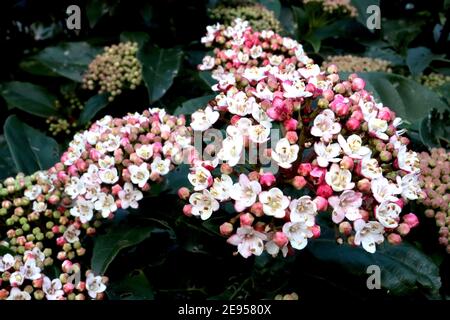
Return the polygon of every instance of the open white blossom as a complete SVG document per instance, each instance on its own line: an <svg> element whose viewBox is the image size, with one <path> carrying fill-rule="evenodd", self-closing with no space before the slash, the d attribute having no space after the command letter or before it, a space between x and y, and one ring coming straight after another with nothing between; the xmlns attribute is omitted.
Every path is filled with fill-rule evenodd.
<svg viewBox="0 0 450 320"><path fill-rule="evenodd" d="M313 126L311 129L311 135L322 138L325 142L329 142L332 139L333 135L338 134L341 130L341 125L337 122L335 122L335 116L333 111L329 109L326 109L314 119Z"/></svg>
<svg viewBox="0 0 450 320"><path fill-rule="evenodd" d="M244 226L238 228L235 234L228 238L227 242L233 245L237 246L238 252L245 258L249 258L252 254L257 256L261 255L264 249L264 243L263 241L267 239L266 235L260 232L255 230L250 226Z"/></svg>
<svg viewBox="0 0 450 320"><path fill-rule="evenodd" d="M102 293L106 290L106 286L103 284L101 276L95 276L91 273L87 276L86 281L86 288L90 297L94 299L95 299L98 293Z"/></svg>
<svg viewBox="0 0 450 320"><path fill-rule="evenodd" d="M114 197L111 195L103 193L100 193L97 200L95 201L94 206L95 210L100 211L102 216L102 217L107 218L110 214L111 213L116 211L117 209L117 205L116 205Z"/></svg>
<svg viewBox="0 0 450 320"><path fill-rule="evenodd" d="M70 209L70 213L72 216L79 217L79 218L82 223L86 223L92 219L94 206L92 202L83 198L78 198L75 202L75 203L74 207Z"/></svg>
<svg viewBox="0 0 450 320"><path fill-rule="evenodd" d="M294 146L290 144L287 138L281 138L277 143L274 150L272 150L271 156L277 163L280 167L288 169L292 167L292 163L297 160L299 150L299 146L295 144Z"/></svg>
<svg viewBox="0 0 450 320"><path fill-rule="evenodd" d="M166 159L162 160L160 157L156 157L151 164L151 169L152 173L156 173L160 175L166 175L170 170L170 163L171 163L170 159Z"/></svg>
<svg viewBox="0 0 450 320"><path fill-rule="evenodd" d="M46 295L46 299L49 300L57 300L61 298L64 294L64 292L62 289L62 284L60 280L59 279L55 279L51 280L47 277L44 277L43 282L42 289Z"/></svg>
<svg viewBox="0 0 450 320"><path fill-rule="evenodd" d="M316 203L312 200L310 196L303 196L298 199L292 200L289 206L290 212L290 218L291 222L301 222L308 227L312 227L315 223L315 217L317 214L317 207Z"/></svg>
<svg viewBox="0 0 450 320"><path fill-rule="evenodd" d="M36 260L34 259L28 259L23 266L20 267L20 272L24 277L26 279L31 280L35 280L41 278L41 270L36 264Z"/></svg>
<svg viewBox="0 0 450 320"><path fill-rule="evenodd" d="M419 174L417 173L409 173L402 177L398 176L397 177L397 183L401 192L401 194L404 199L413 200L417 200L422 191L421 187L420 186Z"/></svg>
<svg viewBox="0 0 450 320"><path fill-rule="evenodd" d="M261 143L265 142L269 139L271 123L269 122L264 122L257 125L253 125L248 129L248 133L249 139L253 142L257 143Z"/></svg>
<svg viewBox="0 0 450 320"><path fill-rule="evenodd" d="M362 219L359 219L354 222L354 228L356 232L354 242L357 245L362 245L365 250L370 253L375 253L376 249L376 244L381 244L384 240L384 235L383 237L384 230L383 226L377 221L372 221L366 222Z"/></svg>
<svg viewBox="0 0 450 320"><path fill-rule="evenodd" d="M399 216L402 210L400 206L395 203L390 202L386 201L377 206L375 212L376 218L384 227L389 228L395 228L398 226Z"/></svg>
<svg viewBox="0 0 450 320"><path fill-rule="evenodd" d="M325 176L325 180L328 185L331 186L334 191L339 192L345 190L352 189L356 185L351 181L352 177L350 170L340 168L338 164L333 164L330 169Z"/></svg>
<svg viewBox="0 0 450 320"><path fill-rule="evenodd" d="M42 195L42 187L39 185L33 185L32 187L27 189L24 193L25 197L27 197L29 201L35 200L41 193Z"/></svg>
<svg viewBox="0 0 450 320"><path fill-rule="evenodd" d="M416 173L420 172L420 168L419 165L420 161L418 157L417 153L411 150L407 150L407 146L403 145L399 148L397 157L398 163L398 167L403 170L409 173Z"/></svg>
<svg viewBox="0 0 450 320"><path fill-rule="evenodd" d="M150 159L152 157L153 153L153 147L152 145L144 144L146 145L142 145L137 148L136 149L136 153L141 159L146 160Z"/></svg>
<svg viewBox="0 0 450 320"><path fill-rule="evenodd" d="M332 162L338 162L342 159L336 157L338 157L339 156L341 149L340 145L337 143L331 143L327 145L324 144L326 143L320 142L316 142L314 145L314 150L317 156L317 162L320 167L328 167L329 163Z"/></svg>
<svg viewBox="0 0 450 320"><path fill-rule="evenodd" d="M382 176L382 169L379 165L377 160L374 158L366 157L361 160L361 174L365 177L371 179L375 179Z"/></svg>
<svg viewBox="0 0 450 320"><path fill-rule="evenodd" d="M395 184L391 182L386 178L381 176L371 180L371 190L375 199L380 203L387 201L395 202L399 199L394 195L401 193L401 189Z"/></svg>
<svg viewBox="0 0 450 320"><path fill-rule="evenodd" d="M135 165L131 165L127 168L130 174L131 181L135 184L142 188L147 182L150 176L150 173L147 167L147 163L143 162L140 166Z"/></svg>
<svg viewBox="0 0 450 320"><path fill-rule="evenodd" d="M364 157L370 157L371 153L371 150L367 147L362 145L362 140L360 136L355 134L350 135L346 140L343 136L339 134L338 136L338 140L339 144L346 155L354 159L361 159Z"/></svg>
<svg viewBox="0 0 450 320"><path fill-rule="evenodd" d="M222 141L222 147L219 151L217 155L218 159L222 160L227 162L227 164L233 167L240 161L242 152L244 147L244 139L242 135L238 135L233 137L229 136Z"/></svg>
<svg viewBox="0 0 450 320"><path fill-rule="evenodd" d="M13 287L10 292L8 297L7 300L31 300L31 297L29 293L25 291L21 291L19 288L15 287Z"/></svg>
<svg viewBox="0 0 450 320"><path fill-rule="evenodd" d="M292 247L298 250L301 250L306 247L307 243L307 239L313 236L312 230L303 223L299 222L288 222L283 225L282 230L289 240Z"/></svg>
<svg viewBox="0 0 450 320"><path fill-rule="evenodd" d="M285 211L288 206L290 202L287 196L284 196L282 191L278 188L273 188L268 191L264 191L259 194L259 199L263 206L263 211L266 215L271 216L278 218L283 218L285 215Z"/></svg>
<svg viewBox="0 0 450 320"><path fill-rule="evenodd" d="M208 187L212 184L213 180L211 173L209 170L201 166L197 166L197 167L191 169L191 171L188 175L188 179L193 186L195 191L200 191L207 188Z"/></svg>
<svg viewBox="0 0 450 320"><path fill-rule="evenodd" d="M189 201L192 206L192 215L196 216L200 216L201 220L206 220L211 217L212 213L219 209L219 202L212 196L208 190L204 189L201 194L198 192L194 193L190 196Z"/></svg>
<svg viewBox="0 0 450 320"><path fill-rule="evenodd" d="M77 177L71 177L69 182L65 188L65 191L67 195L69 195L74 200L77 196L82 195L86 192L86 187L85 182Z"/></svg>
<svg viewBox="0 0 450 320"><path fill-rule="evenodd" d="M261 191L261 186L258 181L250 181L246 175L242 174L239 177L239 182L234 184L230 192L230 197L237 202L235 202L235 207L237 211L242 211L246 208L254 204L256 200L258 195Z"/></svg>
<svg viewBox="0 0 450 320"><path fill-rule="evenodd" d="M220 178L216 177L212 186L210 190L211 195L216 199L220 201L224 201L230 198L230 192L233 186L233 182L230 176L225 174L222 174Z"/></svg>
<svg viewBox="0 0 450 320"><path fill-rule="evenodd" d="M141 191L137 189L135 189L132 183L126 182L124 185L123 189L118 192L118 196L121 201L121 208L126 209L130 207L134 209L138 208L138 201L142 199L143 195Z"/></svg>
<svg viewBox="0 0 450 320"><path fill-rule="evenodd" d="M112 184L116 183L119 179L118 172L116 168L115 167L113 168L108 168L100 170L99 171L99 176L102 182L108 184Z"/></svg>
<svg viewBox="0 0 450 320"><path fill-rule="evenodd" d="M371 118L368 122L368 126L369 132L373 134L378 138L384 140L389 140L389 136L385 133L388 127L388 124L386 120L384 120L376 118Z"/></svg>
<svg viewBox="0 0 450 320"><path fill-rule="evenodd" d="M203 110L199 110L193 113L191 117L191 123L190 125L194 131L204 131L210 128L218 119L220 115L219 112L215 111L209 106L208 106Z"/></svg>

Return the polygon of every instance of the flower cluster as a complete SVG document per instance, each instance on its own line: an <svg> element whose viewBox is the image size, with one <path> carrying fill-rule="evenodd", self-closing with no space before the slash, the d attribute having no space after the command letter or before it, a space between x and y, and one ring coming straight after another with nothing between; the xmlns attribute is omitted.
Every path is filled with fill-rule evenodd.
<svg viewBox="0 0 450 320"><path fill-rule="evenodd" d="M450 208L449 210L450 198L449 190L450 188L450 154L444 148L433 148L430 153L424 152L419 154L421 173L420 183L426 195L420 202L427 207L424 214L428 217L434 217L439 228L439 243L446 247L448 253L450 253Z"/></svg>
<svg viewBox="0 0 450 320"><path fill-rule="evenodd" d="M249 22L253 29L259 31L268 30L272 30L279 33L282 29L281 24L275 16L273 12L262 5L256 4L248 5L235 7L219 6L209 11L209 16L213 21L217 21L223 23L227 25L231 24L236 18L240 18Z"/></svg>
<svg viewBox="0 0 450 320"><path fill-rule="evenodd" d="M77 126L76 120L77 116L84 107L82 103L79 99L73 92L69 94L64 94L62 101L58 100L55 101L55 107L59 110L61 114L64 114L64 117L58 116L51 116L47 118L46 122L49 126L48 130L53 136L57 136L62 134L69 135Z"/></svg>
<svg viewBox="0 0 450 320"><path fill-rule="evenodd" d="M356 17L358 13L357 8L352 5L350 0L302 0L305 5L313 3L317 3L321 5L323 11L329 14L341 14L353 17Z"/></svg>
<svg viewBox="0 0 450 320"><path fill-rule="evenodd" d="M151 183L159 183L168 172L192 153L191 130L184 126L184 117L169 116L161 109L149 109L140 114L131 114L117 119L107 116L93 124L89 130L76 134L60 161L46 172L40 172L28 177L22 176L6 179L0 187L0 196L3 200L0 212L0 233L5 233L7 237L0 247L11 253L2 256L0 260L0 271L2 275L0 297L10 299L28 299L32 293L35 299L83 299L88 297L102 299L107 279L86 270L86 280L73 283L70 279L81 272L82 266L77 261L87 252L83 245L87 237L94 235L103 218L111 218L118 208L137 208L144 192L149 191ZM59 268L62 273L58 279L48 279L43 272L48 265Z"/></svg>
<svg viewBox="0 0 450 320"><path fill-rule="evenodd" d="M338 55L334 56L328 56L326 60L323 60L322 67L326 69L330 66L337 66L340 71L345 72L386 72L390 73L392 72L389 61L377 58L363 57L356 56L350 55Z"/></svg>
<svg viewBox="0 0 450 320"><path fill-rule="evenodd" d="M406 202L420 197L418 156L407 148L409 141L399 128L401 121L392 110L376 101L364 88L365 82L352 73L347 80L340 80L336 66L330 66L326 74L306 56L301 45L295 41L270 32L254 32L245 21L236 20L233 26L225 27L217 25L206 28L209 33L201 40L208 45L215 44L215 57L204 57L200 70L213 69L212 73L219 83L211 88L220 92L206 109L211 117L201 110L193 114L193 130L206 131L219 118L228 119L225 129L227 136L208 165L199 164L192 169L190 180L195 192L189 197L190 204L185 207L185 213L208 219L226 201L231 201L239 215L220 226L222 234L229 236L228 242L236 246L241 256L259 255L265 250L274 256L281 252L285 256L291 248L302 250L307 244L308 238L319 236L320 229L315 220L316 213L329 209L333 220L349 243L362 246L366 250L373 253L386 235L391 243L397 243L419 222L413 213L401 217L401 211ZM251 151L252 146L262 147L270 139L271 145L264 153L281 168L278 172L267 171L259 162L251 171L238 174L235 168ZM282 189L287 183L299 190L307 186L316 196L291 197ZM281 124L282 137L276 142L271 135L271 128ZM220 160L224 163L219 174L213 173ZM239 226L234 234L235 225L239 219ZM198 124L197 118L202 118L202 125Z"/></svg>
<svg viewBox="0 0 450 320"><path fill-rule="evenodd" d="M141 83L142 79L141 65L137 58L138 44L134 42L126 42L104 48L104 53L99 55L90 63L89 68L83 79L83 85L85 89L94 90L98 87L101 94L105 92L109 94L109 100L111 101L125 89L135 89Z"/></svg>
<svg viewBox="0 0 450 320"><path fill-rule="evenodd" d="M283 294L285 295L279 294L274 297L274 300L299 300L299 297L297 293L293 292L289 294Z"/></svg>
<svg viewBox="0 0 450 320"><path fill-rule="evenodd" d="M444 85L450 82L450 76L447 76L443 74L437 73L431 73L427 75L422 75L420 78L420 82L424 85L431 89L434 89Z"/></svg>

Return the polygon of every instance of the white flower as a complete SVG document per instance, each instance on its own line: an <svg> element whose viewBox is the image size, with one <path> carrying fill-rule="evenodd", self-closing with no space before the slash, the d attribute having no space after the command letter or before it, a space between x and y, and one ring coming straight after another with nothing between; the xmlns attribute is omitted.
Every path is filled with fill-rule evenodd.
<svg viewBox="0 0 450 320"><path fill-rule="evenodd" d="M261 123L265 123L273 121L274 120L270 118L264 109L257 103L255 103L253 107L252 113L252 117L258 122Z"/></svg>
<svg viewBox="0 0 450 320"><path fill-rule="evenodd" d="M142 188L147 182L150 176L150 173L147 167L147 163L143 163L139 166L135 165L131 165L127 168L130 174L131 181L135 184Z"/></svg>
<svg viewBox="0 0 450 320"><path fill-rule="evenodd" d="M420 164L420 162L416 152L415 152L411 150L408 151L406 146L404 145L403 145L399 148L397 157L398 163L399 168L409 173L416 173L420 172L419 162Z"/></svg>
<svg viewBox="0 0 450 320"><path fill-rule="evenodd" d="M399 187L401 190L401 194L404 199L413 200L414 200L418 199L419 195L422 191L420 186L419 175L418 173L409 173L402 177L397 176L397 183Z"/></svg>
<svg viewBox="0 0 450 320"><path fill-rule="evenodd" d="M203 110L199 110L193 113L191 117L191 123L190 125L194 131L204 131L210 128L218 119L220 115L219 112L215 111L209 106L208 106Z"/></svg>
<svg viewBox="0 0 450 320"><path fill-rule="evenodd" d="M220 201L224 201L230 198L230 192L233 186L233 184L232 180L230 176L225 174L222 174L220 178L216 177L212 186L210 190L211 195L216 199Z"/></svg>
<svg viewBox="0 0 450 320"><path fill-rule="evenodd" d="M202 64L198 66L199 70L203 71L206 70L212 70L215 65L215 58L207 55L202 60Z"/></svg>
<svg viewBox="0 0 450 320"><path fill-rule="evenodd" d="M287 169L291 167L293 162L297 160L299 150L299 146L295 144L294 146L290 144L287 138L281 138L277 143L274 150L272 150L271 156L278 164L280 166Z"/></svg>
<svg viewBox="0 0 450 320"><path fill-rule="evenodd" d="M268 100L272 101L274 95L267 84L268 83L263 82L259 82L256 86L256 91L252 94L259 98L263 100Z"/></svg>
<svg viewBox="0 0 450 320"><path fill-rule="evenodd" d="M364 157L370 157L371 153L371 150L367 147L362 145L362 141L361 137L355 134L353 134L347 138L347 140L341 135L339 133L338 138L338 142L345 154L354 159L361 159Z"/></svg>
<svg viewBox="0 0 450 320"><path fill-rule="evenodd" d="M95 276L91 273L87 276L86 281L86 288L88 291L89 296L94 299L95 299L98 293L102 293L106 290L106 286L103 284L101 276Z"/></svg>
<svg viewBox="0 0 450 320"><path fill-rule="evenodd" d="M368 122L368 126L369 132L373 134L378 138L384 140L389 140L389 136L385 133L388 127L387 121L381 119L375 118L371 118Z"/></svg>
<svg viewBox="0 0 450 320"><path fill-rule="evenodd" d="M268 254L270 254L273 258L277 257L277 256L281 250L283 257L286 257L288 252L288 248L287 245L285 245L281 248L272 240L271 240L267 242L266 241L265 248Z"/></svg>
<svg viewBox="0 0 450 320"><path fill-rule="evenodd" d="M34 259L28 259L23 266L20 267L20 272L24 277L25 279L34 280L39 279L41 276L41 270L40 268L36 266L36 260Z"/></svg>
<svg viewBox="0 0 450 320"><path fill-rule="evenodd" d="M315 217L317 213L317 207L316 203L312 200L310 196L303 196L298 199L292 200L289 206L290 212L290 218L291 222L299 222L303 223L306 227L312 227L315 223Z"/></svg>
<svg viewBox="0 0 450 320"><path fill-rule="evenodd" d="M328 198L328 202L333 208L332 219L334 223L339 223L345 218L351 221L362 218L360 212L359 214L359 209L362 204L362 194L358 192L351 190L345 190L338 196L333 196Z"/></svg>
<svg viewBox="0 0 450 320"><path fill-rule="evenodd" d="M283 218L285 215L285 211L288 206L290 201L287 196L284 196L282 191L278 188L273 188L268 191L264 191L259 194L259 200L263 205L263 211L266 215L271 216L278 218Z"/></svg>
<svg viewBox="0 0 450 320"><path fill-rule="evenodd" d="M199 167L191 168L191 171L188 175L188 179L193 186L195 191L200 191L210 186L213 180L211 173L209 170L201 166L197 166Z"/></svg>
<svg viewBox="0 0 450 320"><path fill-rule="evenodd" d="M86 187L84 181L83 181L77 177L71 177L69 184L65 187L65 191L67 195L69 195L74 200L77 196L82 195L86 192Z"/></svg>
<svg viewBox="0 0 450 320"><path fill-rule="evenodd" d="M102 169L111 168L114 166L115 162L115 161L114 157L106 155L102 158L98 160L99 167Z"/></svg>
<svg viewBox="0 0 450 320"><path fill-rule="evenodd" d="M382 106L382 104L377 104L371 101L369 101L365 102L362 98L359 103L359 107L360 106L363 113L364 120L369 121L377 116L379 110Z"/></svg>
<svg viewBox="0 0 450 320"><path fill-rule="evenodd" d="M375 158L366 157L362 159L361 164L361 172L364 177L371 179L375 179L382 176L382 168L378 166L378 162Z"/></svg>
<svg viewBox="0 0 450 320"><path fill-rule="evenodd" d="M304 224L301 222L288 222L283 225L282 230L289 240L292 247L298 250L301 250L306 247L307 243L307 239L312 237L313 235L312 231Z"/></svg>
<svg viewBox="0 0 450 320"><path fill-rule="evenodd" d="M351 189L356 185L351 181L352 177L350 170L340 168L338 164L333 164L330 169L325 176L325 180L328 185L331 186L334 191L338 192L349 189Z"/></svg>
<svg viewBox="0 0 450 320"><path fill-rule="evenodd" d="M235 207L237 211L242 211L246 208L251 206L255 203L257 196L261 191L261 186L258 181L250 181L244 173L239 176L239 182L234 184L234 185L230 192L230 196L235 202Z"/></svg>
<svg viewBox="0 0 450 320"><path fill-rule="evenodd" d="M270 131L270 126L271 126L270 122L264 122L264 123L256 125L251 126L248 130L248 134L249 138L252 142L258 143L262 143L267 141L269 139Z"/></svg>
<svg viewBox="0 0 450 320"><path fill-rule="evenodd" d="M401 189L396 185L384 177L381 176L371 180L371 190L375 199L380 203L387 201L395 202L399 199L394 195L401 193Z"/></svg>
<svg viewBox="0 0 450 320"><path fill-rule="evenodd" d="M37 247L35 247L31 250L28 250L24 252L23 257L24 257L24 261L26 261L29 259L34 259L42 262L43 260L44 262L45 257L44 253Z"/></svg>
<svg viewBox="0 0 450 320"><path fill-rule="evenodd" d="M249 60L249 54L243 53L245 52L240 51L237 56L239 62L243 64L247 63Z"/></svg>
<svg viewBox="0 0 450 320"><path fill-rule="evenodd" d="M72 224L66 230L63 235L64 239L69 243L74 243L80 240L78 236L80 235L81 231Z"/></svg>
<svg viewBox="0 0 450 320"><path fill-rule="evenodd" d="M124 185L123 190L122 190L118 192L118 196L121 201L121 208L126 209L130 207L134 209L138 208L138 201L142 199L143 195L141 191L137 189L135 189L132 183L126 182Z"/></svg>
<svg viewBox="0 0 450 320"><path fill-rule="evenodd" d="M2 257L0 257L0 272L4 272L7 271L11 268L12 268L15 263L15 259L14 258L11 254L7 254Z"/></svg>
<svg viewBox="0 0 450 320"><path fill-rule="evenodd" d="M311 133L313 136L320 137L326 142L330 141L332 139L333 135L339 133L341 129L341 124L334 122L335 118L333 111L326 109L314 119L313 126L311 129Z"/></svg>
<svg viewBox="0 0 450 320"><path fill-rule="evenodd" d="M271 65L276 66L280 65L283 60L284 60L284 56L282 55L272 55L269 57L269 61Z"/></svg>
<svg viewBox="0 0 450 320"><path fill-rule="evenodd" d="M9 280L11 286L16 287L21 286L23 283L25 279L24 275L20 272L18 271L11 273Z"/></svg>
<svg viewBox="0 0 450 320"><path fill-rule="evenodd" d="M153 146L151 145L142 145L137 148L136 149L136 154L142 159L147 160L151 158L153 154Z"/></svg>
<svg viewBox="0 0 450 320"><path fill-rule="evenodd" d="M260 57L263 52L262 47L258 45L257 46L253 46L250 50L250 56L253 58L251 59L256 59Z"/></svg>
<svg viewBox="0 0 450 320"><path fill-rule="evenodd" d="M19 288L15 287L13 287L10 292L9 296L8 296L7 300L31 300L31 297L29 293L25 291L21 291Z"/></svg>
<svg viewBox="0 0 450 320"><path fill-rule="evenodd" d="M161 175L165 175L169 172L170 168L170 159L166 159L162 160L160 157L156 157L151 164L151 167L152 173L157 173Z"/></svg>
<svg viewBox="0 0 450 320"><path fill-rule="evenodd" d="M39 185L34 185L29 189L27 189L24 193L25 197L27 197L30 201L35 200L41 193L42 195L42 187Z"/></svg>
<svg viewBox="0 0 450 320"><path fill-rule="evenodd" d="M248 98L246 94L242 91L240 91L230 97L227 97L226 101L228 106L228 111L233 114L236 114L242 116L246 116L246 115L251 113L252 111L253 106L256 102L255 98L253 97Z"/></svg>
<svg viewBox="0 0 450 320"><path fill-rule="evenodd" d="M242 75L245 78L249 81L259 81L267 77L265 74L265 73L267 70L268 69L263 67L261 68L254 66L255 67L247 68L245 69Z"/></svg>
<svg viewBox="0 0 450 320"><path fill-rule="evenodd" d="M79 217L81 223L85 223L91 220L93 216L93 209L94 205L93 205L92 201L86 200L83 198L78 198L75 203L74 207L70 209L70 213L72 216Z"/></svg>
<svg viewBox="0 0 450 320"><path fill-rule="evenodd" d="M113 184L117 182L119 179L118 172L116 168L115 167L113 168L107 168L99 170L99 174L98 172L99 177L103 183L109 184Z"/></svg>
<svg viewBox="0 0 450 320"><path fill-rule="evenodd" d="M296 98L307 97L312 96L312 93L308 91L304 91L306 87L304 82L300 79L295 79L292 83L288 82L287 81L283 82L283 87L284 91L283 96L286 98Z"/></svg>
<svg viewBox="0 0 450 320"><path fill-rule="evenodd" d="M202 220L206 220L211 216L213 212L219 210L219 202L211 195L209 191L205 189L202 193L194 193L190 196L189 201L192 206L192 215L196 216L200 216Z"/></svg>
<svg viewBox="0 0 450 320"><path fill-rule="evenodd" d="M102 216L102 217L107 218L110 214L111 212L115 212L117 209L117 205L116 205L114 197L111 195L103 193L100 193L97 200L94 205L95 210L100 211Z"/></svg>
<svg viewBox="0 0 450 320"><path fill-rule="evenodd" d="M238 227L236 234L235 234L228 238L227 242L233 245L237 246L238 252L245 258L249 258L252 254L257 256L261 255L264 249L264 244L263 240L267 239L266 235L253 229L251 226Z"/></svg>
<svg viewBox="0 0 450 320"><path fill-rule="evenodd" d="M33 211L36 212L44 212L47 208L47 204L45 202L41 202L35 201L33 203Z"/></svg>
<svg viewBox="0 0 450 320"><path fill-rule="evenodd" d="M395 228L398 226L399 216L402 210L400 206L395 203L393 203L386 201L377 206L375 210L376 219L385 227L388 228Z"/></svg>
<svg viewBox="0 0 450 320"><path fill-rule="evenodd" d="M218 159L222 160L227 162L227 164L233 167L240 161L241 155L244 145L244 139L242 135L239 134L233 137L229 136L222 141L222 147L219 151L217 155Z"/></svg>
<svg viewBox="0 0 450 320"><path fill-rule="evenodd" d="M319 166L324 167L328 167L330 161L331 162L339 162L341 158L336 158L339 156L341 149L340 145L337 143L333 143L326 145L322 142L316 142L314 145L314 150L317 155L317 162Z"/></svg>
<svg viewBox="0 0 450 320"><path fill-rule="evenodd" d="M59 300L64 294L63 290L62 289L62 284L60 280L56 278L56 279L51 280L47 277L44 277L42 287L42 289L46 295L46 299L49 300Z"/></svg>
<svg viewBox="0 0 450 320"><path fill-rule="evenodd" d="M301 68L299 71L302 76L307 79L311 77L315 77L320 74L320 67L316 64L308 64L305 68Z"/></svg>
<svg viewBox="0 0 450 320"><path fill-rule="evenodd" d="M384 230L383 226L379 222L375 221L370 221L366 223L363 219L359 219L354 222L354 228L356 232L354 242L357 245L362 245L365 250L373 254L376 250L376 244L381 244L384 240L384 235L383 237Z"/></svg>

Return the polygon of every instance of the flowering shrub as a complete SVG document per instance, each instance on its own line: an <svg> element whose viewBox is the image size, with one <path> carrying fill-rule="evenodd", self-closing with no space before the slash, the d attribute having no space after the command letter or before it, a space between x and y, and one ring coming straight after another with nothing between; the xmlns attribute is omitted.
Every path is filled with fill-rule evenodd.
<svg viewBox="0 0 450 320"><path fill-rule="evenodd" d="M345 72L387 72L391 73L390 63L389 61L377 58L361 57L350 55L344 55L340 56L329 56L322 64L322 68L327 68L331 65L336 65L340 71Z"/></svg>

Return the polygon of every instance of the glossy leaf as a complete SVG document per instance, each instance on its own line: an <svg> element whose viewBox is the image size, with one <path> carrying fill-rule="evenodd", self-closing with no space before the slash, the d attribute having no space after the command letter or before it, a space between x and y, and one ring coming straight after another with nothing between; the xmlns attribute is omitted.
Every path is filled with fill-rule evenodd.
<svg viewBox="0 0 450 320"><path fill-rule="evenodd" d="M161 98L165 94L172 84L174 79L178 73L181 61L182 51L178 49L174 48L167 49L147 46L138 51L138 58L142 65L142 72L144 80L148 90L149 101L151 103Z"/></svg>
<svg viewBox="0 0 450 320"><path fill-rule="evenodd" d="M17 169L16 169L12 158L11 153L6 142L4 138L4 136L0 136L0 180L2 180L8 177L13 176L17 173Z"/></svg>
<svg viewBox="0 0 450 320"><path fill-rule="evenodd" d="M3 83L0 93L7 102L9 108L17 108L34 115L45 118L57 114L57 110L55 104L57 98L43 87L28 82L24 82L12 81L14 82Z"/></svg>
<svg viewBox="0 0 450 320"><path fill-rule="evenodd" d="M59 159L60 150L56 141L37 130L20 121L15 115L8 117L4 125L4 134L13 160L17 170L26 174L31 174L39 170L43 170L47 169L56 163Z"/></svg>
<svg viewBox="0 0 450 320"><path fill-rule="evenodd" d="M429 65L432 61L438 58L441 58L441 56L435 55L431 52L431 50L425 47L418 47L414 48L408 49L407 54L406 61L409 69L412 75L418 75L422 73Z"/></svg>
<svg viewBox="0 0 450 320"><path fill-rule="evenodd" d="M96 95L90 98L86 103L83 110L80 115L78 121L79 125L84 125L86 124L94 118L97 113L108 105L108 95L106 94L99 94L101 95Z"/></svg>
<svg viewBox="0 0 450 320"><path fill-rule="evenodd" d="M209 101L213 100L215 96L216 95L209 95L201 97L195 98L188 100L175 110L174 115L180 115L182 114L189 115L198 110L198 109L202 109L206 107Z"/></svg>

